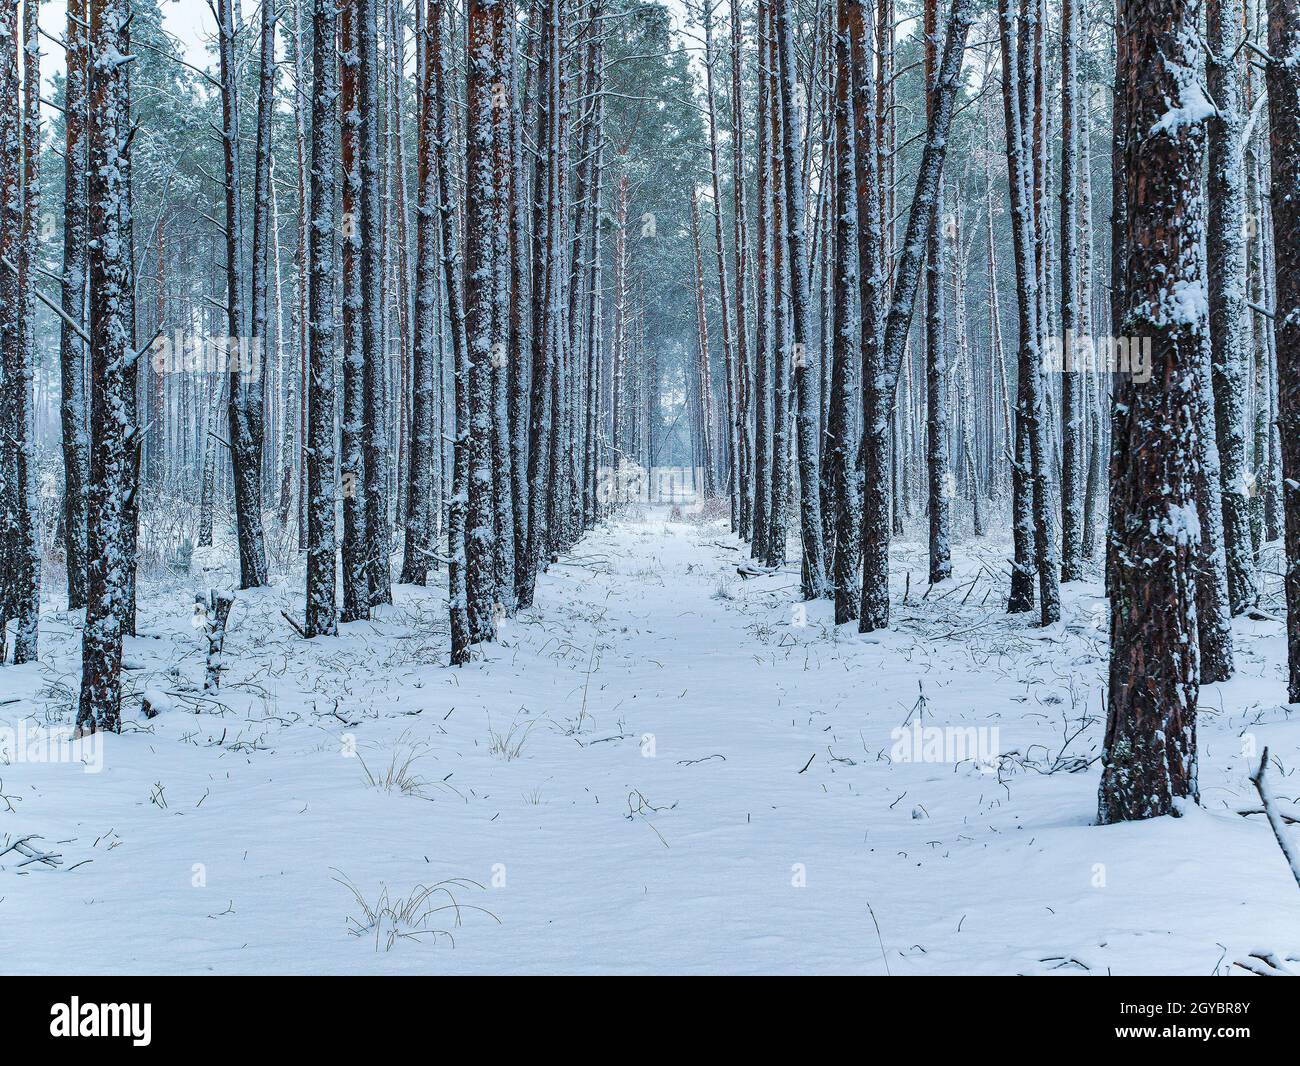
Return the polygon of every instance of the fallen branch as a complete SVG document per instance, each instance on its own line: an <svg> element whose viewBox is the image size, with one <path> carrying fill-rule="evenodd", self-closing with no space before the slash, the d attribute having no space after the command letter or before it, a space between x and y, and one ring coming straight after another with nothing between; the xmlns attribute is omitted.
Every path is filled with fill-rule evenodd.
<svg viewBox="0 0 1300 1066"><path fill-rule="evenodd" d="M1269 749L1265 746L1259 768L1249 777L1260 797L1262 807L1298 887L1300 887L1300 856L1291 840L1287 837L1283 824L1282 816L1276 811L1276 802L1265 779L1265 773L1268 760Z"/></svg>
<svg viewBox="0 0 1300 1066"><path fill-rule="evenodd" d="M286 611L281 610L281 615L302 638L307 638L304 628L291 616Z"/></svg>
<svg viewBox="0 0 1300 1066"><path fill-rule="evenodd" d="M60 866L63 862L61 854L50 852L44 852L33 846L28 842L41 839L40 835L32 834L19 839L0 850L0 858L10 852L14 852L25 857L25 861L19 863L18 868L37 862L44 864L53 868Z"/></svg>

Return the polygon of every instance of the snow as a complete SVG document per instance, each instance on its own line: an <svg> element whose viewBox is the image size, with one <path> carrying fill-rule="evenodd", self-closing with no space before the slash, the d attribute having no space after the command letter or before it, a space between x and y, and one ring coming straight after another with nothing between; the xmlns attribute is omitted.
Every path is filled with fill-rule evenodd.
<svg viewBox="0 0 1300 1066"><path fill-rule="evenodd" d="M125 734L100 736L100 772L80 758L29 759L6 742L24 721L50 727L72 722L80 619L45 604L42 663L5 669L0 678L0 839L35 833L65 860L60 868L22 868L0 857L0 972L241 973L570 972L1215 973L1263 945L1283 956L1300 951L1300 896L1264 818L1234 813L1258 804L1248 778L1266 744L1280 770L1269 777L1280 802L1295 803L1300 728L1285 705L1284 628L1277 621L1236 620L1238 677L1201 691L1200 806L1174 818L1100 827L1095 822L1107 610L1097 578L1063 586L1062 623L1045 631L1001 610L1008 544L976 541L954 549L954 577L926 593L924 542L893 545L893 628L861 639L854 624L833 627L829 601L798 604L799 563L742 579L735 568L748 558L722 524L676 523L653 507L598 529L539 578L536 600L461 669L447 668L445 570L430 589L399 585L373 621L340 625L340 637L302 641L278 613L302 614L301 574L238 595L226 641L219 704L202 699L205 640L192 624L192 585L141 585L140 637L127 639L127 692L163 696L168 711L146 722L131 697Z"/></svg>

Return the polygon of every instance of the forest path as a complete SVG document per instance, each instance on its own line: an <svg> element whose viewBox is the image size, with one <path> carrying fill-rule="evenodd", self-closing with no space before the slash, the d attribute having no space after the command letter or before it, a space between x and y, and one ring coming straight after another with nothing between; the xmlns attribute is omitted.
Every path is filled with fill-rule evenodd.
<svg viewBox="0 0 1300 1066"><path fill-rule="evenodd" d="M1002 543L962 548L953 581L925 594L923 545L895 546L894 629L867 638L830 622L830 603L799 604L796 567L743 582L734 569L748 555L721 523L672 522L656 507L597 528L540 579L536 606L515 618L462 669L448 669L445 588L397 586L395 605L327 640L301 641L279 614L302 610L298 575L237 599L219 703L197 700L203 662L186 583L151 590L141 605L141 637L128 642L129 686L183 693L162 716L74 753L99 764L20 757L0 757L1 834L38 833L65 857L63 869L19 871L0 858L0 970L144 972L990 972L1209 972L1259 944L1300 949L1300 908L1266 825L1231 812L1251 797L1238 733L1248 730L1292 766L1300 753L1300 728L1277 704L1281 627L1256 622L1240 633L1239 679L1207 691L1201 736L1204 807L1183 818L1104 828L1093 826L1098 768L1047 774L1067 735L1083 728L1065 754L1095 757L1105 646L1096 584L1069 586L1063 625L1044 633L1000 611ZM18 703L0 707L0 727L67 720L80 640L74 620L48 612L44 663L2 672ZM402 903L450 877L461 923L440 892L401 915ZM971 756L1008 754L994 774Z"/></svg>

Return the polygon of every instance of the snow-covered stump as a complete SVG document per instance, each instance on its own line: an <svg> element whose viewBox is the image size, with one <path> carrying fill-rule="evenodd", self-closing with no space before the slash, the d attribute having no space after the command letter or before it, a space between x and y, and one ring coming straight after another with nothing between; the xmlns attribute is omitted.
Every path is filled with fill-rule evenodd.
<svg viewBox="0 0 1300 1066"><path fill-rule="evenodd" d="M195 624L203 626L208 643L204 688L205 693L219 690L221 671L223 667L222 655L228 618L234 603L234 593L211 591L206 598L202 593L195 593Z"/></svg>

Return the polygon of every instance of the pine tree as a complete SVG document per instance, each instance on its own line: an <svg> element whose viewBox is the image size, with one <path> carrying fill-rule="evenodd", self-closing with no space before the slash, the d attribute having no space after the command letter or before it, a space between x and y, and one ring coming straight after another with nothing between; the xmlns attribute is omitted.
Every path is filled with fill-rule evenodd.
<svg viewBox="0 0 1300 1066"><path fill-rule="evenodd" d="M368 521L365 420L366 395L364 322L361 127L363 121L360 83L361 41L358 3L345 3L340 10L341 85L340 89L341 127L342 213L343 389L339 463L343 509L341 622L368 619L371 606L367 528Z"/></svg>
<svg viewBox="0 0 1300 1066"><path fill-rule="evenodd" d="M1258 597L1256 568L1250 538L1245 426L1245 394L1249 336L1246 299L1247 262L1244 133L1241 79L1239 69L1242 34L1242 8L1238 0L1209 0L1206 9L1208 53L1206 59L1207 91L1216 104L1216 114L1208 129L1208 195L1207 242L1214 418L1220 462L1224 546L1231 613L1239 614L1254 604Z"/></svg>
<svg viewBox="0 0 1300 1066"><path fill-rule="evenodd" d="M1084 472L1083 437L1082 371L1075 367L1072 350L1081 321L1078 232L1076 200L1078 156L1078 92L1077 69L1079 42L1076 0L1062 0L1062 71L1060 205L1060 321L1065 356L1061 370L1062 443L1061 482L1061 510L1062 524L1061 581L1074 581L1082 578L1083 522L1081 511Z"/></svg>
<svg viewBox="0 0 1300 1066"><path fill-rule="evenodd" d="M82 677L77 718L78 731L121 730L122 601L126 598L135 559L125 525L127 498L134 490L133 440L138 428L130 421L128 391L133 387L135 353L132 349L134 287L130 254L131 204L128 186L131 140L128 26L131 14L127 0L92 0L89 6L90 90L88 135L90 244L89 275L91 464L88 497L88 551L87 604L82 646ZM10 144L1 130L0 144Z"/></svg>
<svg viewBox="0 0 1300 1066"><path fill-rule="evenodd" d="M387 395L389 354L384 342L384 207L380 167L382 101L380 93L379 0L356 0L357 58L360 174L359 219L363 406L361 432L364 456L365 558L370 607L391 603L389 498L388 485L390 459L388 438L391 411Z"/></svg>
<svg viewBox="0 0 1300 1066"><path fill-rule="evenodd" d="M949 220L945 217L943 183L939 180L928 239L925 278L926 303L924 329L926 376L926 455L929 531L929 580L933 584L951 577L951 520L952 474L949 467L950 431L947 398L948 367L947 358L947 330L943 275L943 251ZM931 118L938 101L937 68L940 32L938 0L924 0L924 61L927 119Z"/></svg>
<svg viewBox="0 0 1300 1066"><path fill-rule="evenodd" d="M804 181L799 169L803 151L802 117L797 107L798 93L793 21L789 0L775 0L776 39L779 65L778 92L781 121L780 160L784 180L777 187L784 204L782 215L790 280L790 331L793 347L793 374L796 397L796 439L800 480L800 524L803 549L801 589L806 600L822 595L826 584L821 504L818 488L819 456L819 401L815 391L817 358L812 337L807 243L805 225L807 213Z"/></svg>
<svg viewBox="0 0 1300 1066"><path fill-rule="evenodd" d="M1117 430L1126 462L1112 466L1113 494L1110 687L1099 804L1099 819L1105 823L1167 815L1181 799L1197 800L1196 714L1199 683L1196 590L1200 530L1196 509L1197 437L1194 413L1197 363L1203 356L1207 325L1196 301L1181 297L1203 286L1201 179L1206 128L1198 117L1169 110L1168 100L1188 100L1196 91L1198 38L1196 8L1183 0L1125 0L1116 28L1121 47L1116 83L1124 98L1124 164L1126 220L1123 334L1151 338L1151 376L1127 372L1117 375Z"/></svg>
<svg viewBox="0 0 1300 1066"><path fill-rule="evenodd" d="M1278 372L1278 408L1283 470L1286 562L1285 585L1288 625L1288 701L1300 703L1300 260L1300 40L1300 9L1294 0L1267 0L1269 60L1266 67L1273 195L1272 228L1277 259L1275 312Z"/></svg>
<svg viewBox="0 0 1300 1066"><path fill-rule="evenodd" d="M867 356L868 385L866 390L868 443L864 446L863 580L859 630L867 633L889 625L890 478L885 440L894 417L897 386L905 355L927 243L925 238L933 224L950 128L960 81L961 62L973 16L970 0L954 0L946 24L945 38L938 66L934 106L928 116L923 151L887 309L883 309L879 360ZM871 300L864 298L863 307L870 307Z"/></svg>
<svg viewBox="0 0 1300 1066"><path fill-rule="evenodd" d="M217 0L225 196L225 208L227 352L229 363L228 418L242 589L266 585L267 575L261 510L262 396L260 373L251 366L250 324L243 291L247 279L243 213L240 108L237 80L236 31L232 0Z"/></svg>
<svg viewBox="0 0 1300 1066"><path fill-rule="evenodd" d="M433 51L433 33L429 33L422 42L424 82L420 95L417 152L417 223L415 269L415 341L413 366L412 425L404 549L401 582L424 585L434 560L434 518L432 494L436 451L437 357L440 271L437 259L439 222L437 151L437 107L435 70L442 58ZM436 8L425 17L428 25L440 16Z"/></svg>
<svg viewBox="0 0 1300 1066"><path fill-rule="evenodd" d="M309 332L306 452L307 554L305 632L309 637L334 635L337 630L336 585L335 416L335 364L339 348L339 329L336 293L338 254L336 231L339 73L337 50L338 16L333 0L313 0L313 69L311 159L311 207L308 314Z"/></svg>
<svg viewBox="0 0 1300 1066"><path fill-rule="evenodd" d="M835 483L834 543L831 572L837 625L857 618L860 599L857 581L860 563L861 499L857 414L861 393L859 373L862 359L864 322L860 307L858 183L855 79L850 40L856 21L859 44L862 36L861 3L839 0L836 11L834 116L837 200L834 264L834 331L829 415L825 442L830 454L830 474Z"/></svg>
<svg viewBox="0 0 1300 1066"><path fill-rule="evenodd" d="M88 53L86 0L68 0L64 91L65 160L63 267L59 345L61 437L65 479L63 504L64 548L69 610L83 609L86 603L86 491L89 474L89 429L86 410L85 342L88 221L87 206L87 158Z"/></svg>

